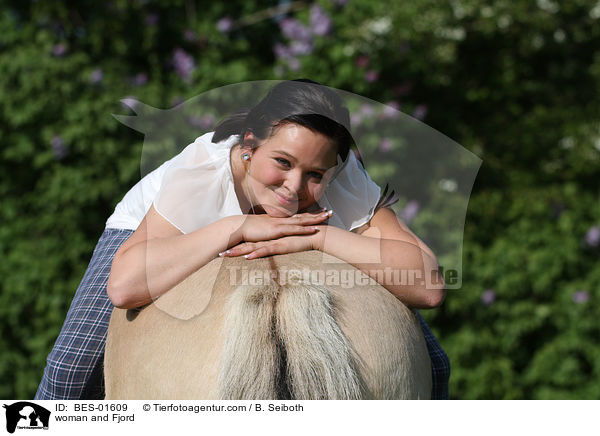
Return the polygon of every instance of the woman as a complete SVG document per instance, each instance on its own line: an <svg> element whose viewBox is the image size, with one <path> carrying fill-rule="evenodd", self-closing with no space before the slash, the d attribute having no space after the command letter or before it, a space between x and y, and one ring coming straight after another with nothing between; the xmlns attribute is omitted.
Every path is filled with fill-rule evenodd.
<svg viewBox="0 0 600 436"><path fill-rule="evenodd" d="M394 201L374 184L353 155L348 111L336 93L309 80L281 82L272 88L264 99L249 111L235 114L217 126L216 130L199 138L178 155L141 180L125 197L109 220L73 302L62 330L51 354L35 399L80 398L90 373L101 356L112 306L131 308L149 303L217 256L245 256L250 259L262 256L316 249L328 253L368 273L374 269L418 269L424 274L437 274L437 262L430 249L399 221L389 206ZM444 298L444 290L387 282L376 275L376 280L409 307L428 308L439 306ZM433 398L447 398L448 362L447 357L421 318L422 325L432 360ZM323 205L328 211L318 210Z"/></svg>

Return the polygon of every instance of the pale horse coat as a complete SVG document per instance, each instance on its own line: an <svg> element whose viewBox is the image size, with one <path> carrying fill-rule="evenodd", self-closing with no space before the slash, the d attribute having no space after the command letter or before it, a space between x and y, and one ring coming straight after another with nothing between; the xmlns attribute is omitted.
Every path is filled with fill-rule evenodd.
<svg viewBox="0 0 600 436"><path fill-rule="evenodd" d="M356 268L317 250L250 260L238 258L217 258L191 275L151 304L136 310L115 309L110 320L104 363L106 399L429 399L431 392L431 367L425 341L417 316L388 291Z"/></svg>

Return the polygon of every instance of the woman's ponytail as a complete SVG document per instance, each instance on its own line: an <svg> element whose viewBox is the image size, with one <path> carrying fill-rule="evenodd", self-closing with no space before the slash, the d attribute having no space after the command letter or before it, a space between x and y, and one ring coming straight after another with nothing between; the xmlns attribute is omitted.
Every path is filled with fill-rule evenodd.
<svg viewBox="0 0 600 436"><path fill-rule="evenodd" d="M216 127L212 142L217 143L228 138L232 135L242 135L245 127L246 120L249 110L247 109L243 109L232 114L220 121Z"/></svg>

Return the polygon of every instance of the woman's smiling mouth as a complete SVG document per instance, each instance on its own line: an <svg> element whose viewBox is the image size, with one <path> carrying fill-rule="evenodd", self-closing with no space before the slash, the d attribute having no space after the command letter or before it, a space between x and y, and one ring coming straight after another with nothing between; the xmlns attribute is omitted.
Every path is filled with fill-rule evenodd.
<svg viewBox="0 0 600 436"><path fill-rule="evenodd" d="M284 197L284 196L274 191L276 197L280 204L282 204L284 206L289 206L298 202L292 197L293 198L288 197Z"/></svg>

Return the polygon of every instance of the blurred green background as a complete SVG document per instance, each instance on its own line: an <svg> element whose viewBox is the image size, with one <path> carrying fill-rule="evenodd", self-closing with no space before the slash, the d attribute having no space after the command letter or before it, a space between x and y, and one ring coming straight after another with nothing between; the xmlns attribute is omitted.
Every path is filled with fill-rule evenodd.
<svg viewBox="0 0 600 436"><path fill-rule="evenodd" d="M241 81L305 77L394 106L450 137L483 160L468 207L464 238L462 289L450 291L442 308L423 312L452 361L450 392L455 399L600 399L600 153L600 3L587 0L494 1L472 0L391 2L378 0L327 0L289 2L161 0L84 1L0 0L0 223L0 398L33 398L51 348L106 221L118 201L139 179L143 135L117 122L110 114L131 114L119 100L130 96L164 110L207 90ZM414 207L406 215L418 233L419 211ZM390 145L382 142L380 152L390 151Z"/></svg>

